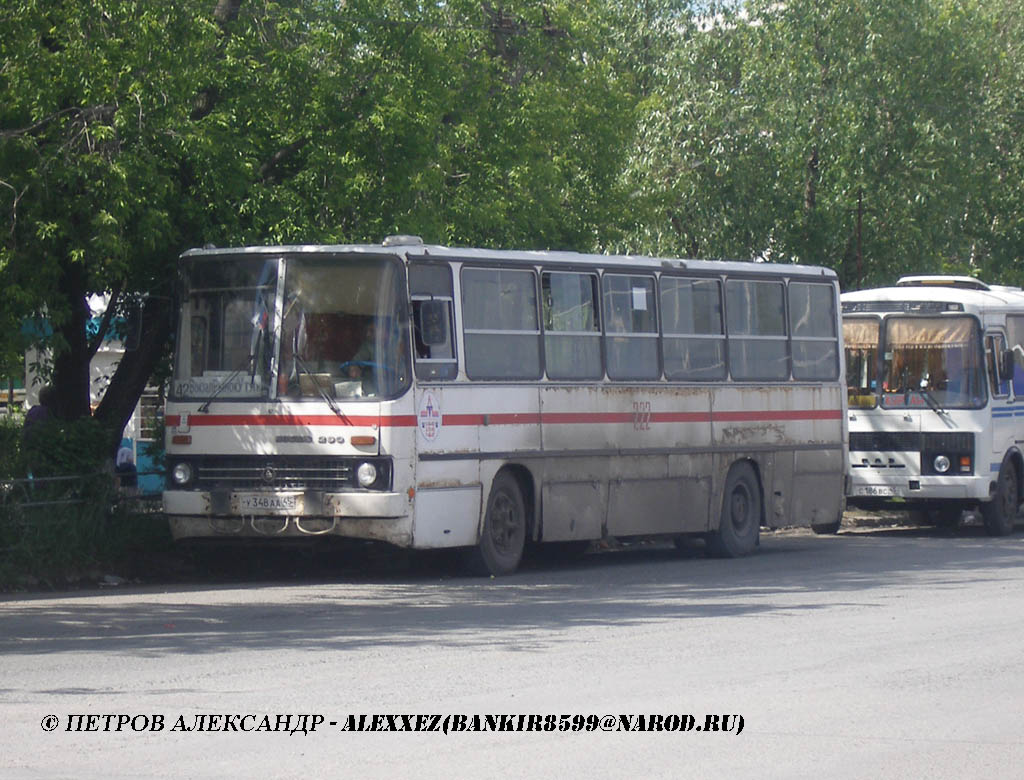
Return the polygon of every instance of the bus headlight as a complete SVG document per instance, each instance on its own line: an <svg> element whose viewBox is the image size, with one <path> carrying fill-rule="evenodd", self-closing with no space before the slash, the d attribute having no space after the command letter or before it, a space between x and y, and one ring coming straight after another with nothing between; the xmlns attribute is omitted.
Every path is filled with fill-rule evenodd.
<svg viewBox="0 0 1024 780"><path fill-rule="evenodd" d="M948 472L951 466L951 460L945 455L941 455L936 456L933 462L933 466L936 472L941 474Z"/></svg>
<svg viewBox="0 0 1024 780"><path fill-rule="evenodd" d="M361 487L368 488L372 486L377 480L378 476L378 472L376 468L372 463L365 462L359 465L356 474L358 482Z"/></svg>
<svg viewBox="0 0 1024 780"><path fill-rule="evenodd" d="M178 463L173 468L171 474L173 480L176 485L182 486L186 485L192 480L193 474L192 467L187 463Z"/></svg>

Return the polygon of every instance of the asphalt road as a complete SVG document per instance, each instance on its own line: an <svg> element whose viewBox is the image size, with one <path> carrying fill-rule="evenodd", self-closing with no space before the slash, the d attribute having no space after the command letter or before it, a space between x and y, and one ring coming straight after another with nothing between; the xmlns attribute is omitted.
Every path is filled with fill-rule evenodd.
<svg viewBox="0 0 1024 780"><path fill-rule="evenodd" d="M286 582L240 578L203 585L116 588L61 596L16 596L0 600L0 778L37 778L406 777L759 777L1011 777L1024 775L1024 533L995 540L971 530L956 534L928 529L858 529L827 538L797 531L765 535L757 556L728 562L646 545L560 564L533 564L512 578L484 580L448 576L442 567L379 563L288 572ZM453 732L462 717L518 715L565 715L567 731ZM341 727L360 715L447 715L449 732L350 732ZM664 715L673 732L587 730L593 724L619 723L619 716ZM707 715L729 715L730 732L706 732ZM316 723L315 731L291 734L276 729Z"/></svg>

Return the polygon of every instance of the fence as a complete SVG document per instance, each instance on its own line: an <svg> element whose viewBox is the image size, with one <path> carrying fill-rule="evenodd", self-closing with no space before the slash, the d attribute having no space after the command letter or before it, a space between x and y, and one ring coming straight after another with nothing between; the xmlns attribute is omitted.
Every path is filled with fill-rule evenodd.
<svg viewBox="0 0 1024 780"><path fill-rule="evenodd" d="M119 504L128 504L141 511L158 511L161 495L141 495L137 489L120 487L116 476L106 471L88 474L47 477L32 477L0 481L0 512L16 518L25 514L28 509L80 505L99 501L106 504L111 508Z"/></svg>

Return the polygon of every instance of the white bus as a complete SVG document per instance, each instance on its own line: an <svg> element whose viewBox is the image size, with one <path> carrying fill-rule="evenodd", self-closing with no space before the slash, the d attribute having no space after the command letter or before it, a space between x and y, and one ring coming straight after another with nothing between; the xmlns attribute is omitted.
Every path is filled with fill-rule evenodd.
<svg viewBox="0 0 1024 780"><path fill-rule="evenodd" d="M393 237L380 245L213 249L191 250L182 256L183 297L176 359L166 410L168 480L163 503L176 539L339 535L419 549L463 547L473 571L499 575L516 570L527 542L556 542L579 546L601 538L705 536L711 553L732 558L755 550L761 526L810 525L823 532L838 529L844 504L846 422L837 279L828 269L796 265L670 260L570 253L462 249L425 245L416 237Z"/></svg>
<svg viewBox="0 0 1024 780"><path fill-rule="evenodd" d="M1019 288L990 286L970 277L918 276L901 278L894 287L843 293L842 301L847 383L849 387L850 505L874 507L898 500L901 506L932 512L949 521L958 521L964 512L981 512L986 530L994 536L1011 533L1020 502L1024 406L1024 295Z"/></svg>

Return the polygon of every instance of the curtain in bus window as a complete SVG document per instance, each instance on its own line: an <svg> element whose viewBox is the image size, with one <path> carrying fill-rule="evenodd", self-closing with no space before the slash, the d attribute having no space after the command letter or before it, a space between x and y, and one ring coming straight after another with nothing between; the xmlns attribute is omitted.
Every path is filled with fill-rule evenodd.
<svg viewBox="0 0 1024 780"><path fill-rule="evenodd" d="M723 380L726 374L725 345L722 317L720 282L716 280L701 280L662 276L660 280L660 294L663 335L663 357L665 376L671 380Z"/></svg>
<svg viewBox="0 0 1024 780"><path fill-rule="evenodd" d="M843 318L842 327L846 368L846 380L848 388L848 401L851 407L872 408L877 405L878 395L878 355L880 332L880 320L873 318L848 318Z"/></svg>
<svg viewBox="0 0 1024 780"><path fill-rule="evenodd" d="M784 289L782 282L727 280L727 318L729 334L729 362L733 378L741 380L781 380L789 377L788 355L785 324Z"/></svg>
<svg viewBox="0 0 1024 780"><path fill-rule="evenodd" d="M879 343L879 321L872 319L843 319L843 336L844 346L849 349L877 350Z"/></svg>
<svg viewBox="0 0 1024 780"><path fill-rule="evenodd" d="M889 320L887 334L887 347L892 348L910 349L915 348L929 348L937 346L968 346L975 331L973 319L958 317L954 319L926 318L902 318Z"/></svg>
<svg viewBox="0 0 1024 780"><path fill-rule="evenodd" d="M885 319L883 367L883 404L889 407L924 404L928 401L919 391L924 390L943 407L976 407L983 402L985 384L982 358L978 348L980 341L976 319L967 316L943 317L894 317Z"/></svg>
<svg viewBox="0 0 1024 780"><path fill-rule="evenodd" d="M543 290L542 294L544 319L545 367L548 377L554 379L596 379L602 376L599 327L596 311L596 276L591 274L556 272L546 272L542 278Z"/></svg>
<svg viewBox="0 0 1024 780"><path fill-rule="evenodd" d="M793 375L795 379L816 380L835 380L839 374L838 347L834 291L832 285L791 282L789 286L789 297L790 327L792 338Z"/></svg>
<svg viewBox="0 0 1024 780"><path fill-rule="evenodd" d="M462 298L467 374L473 379L537 379L540 375L539 329L535 279L533 272L521 270L466 268L462 275Z"/></svg>
<svg viewBox="0 0 1024 780"><path fill-rule="evenodd" d="M659 378L657 331L657 317L655 303L655 283L653 277L605 274L603 278L607 365L608 376L612 379L635 380Z"/></svg>

